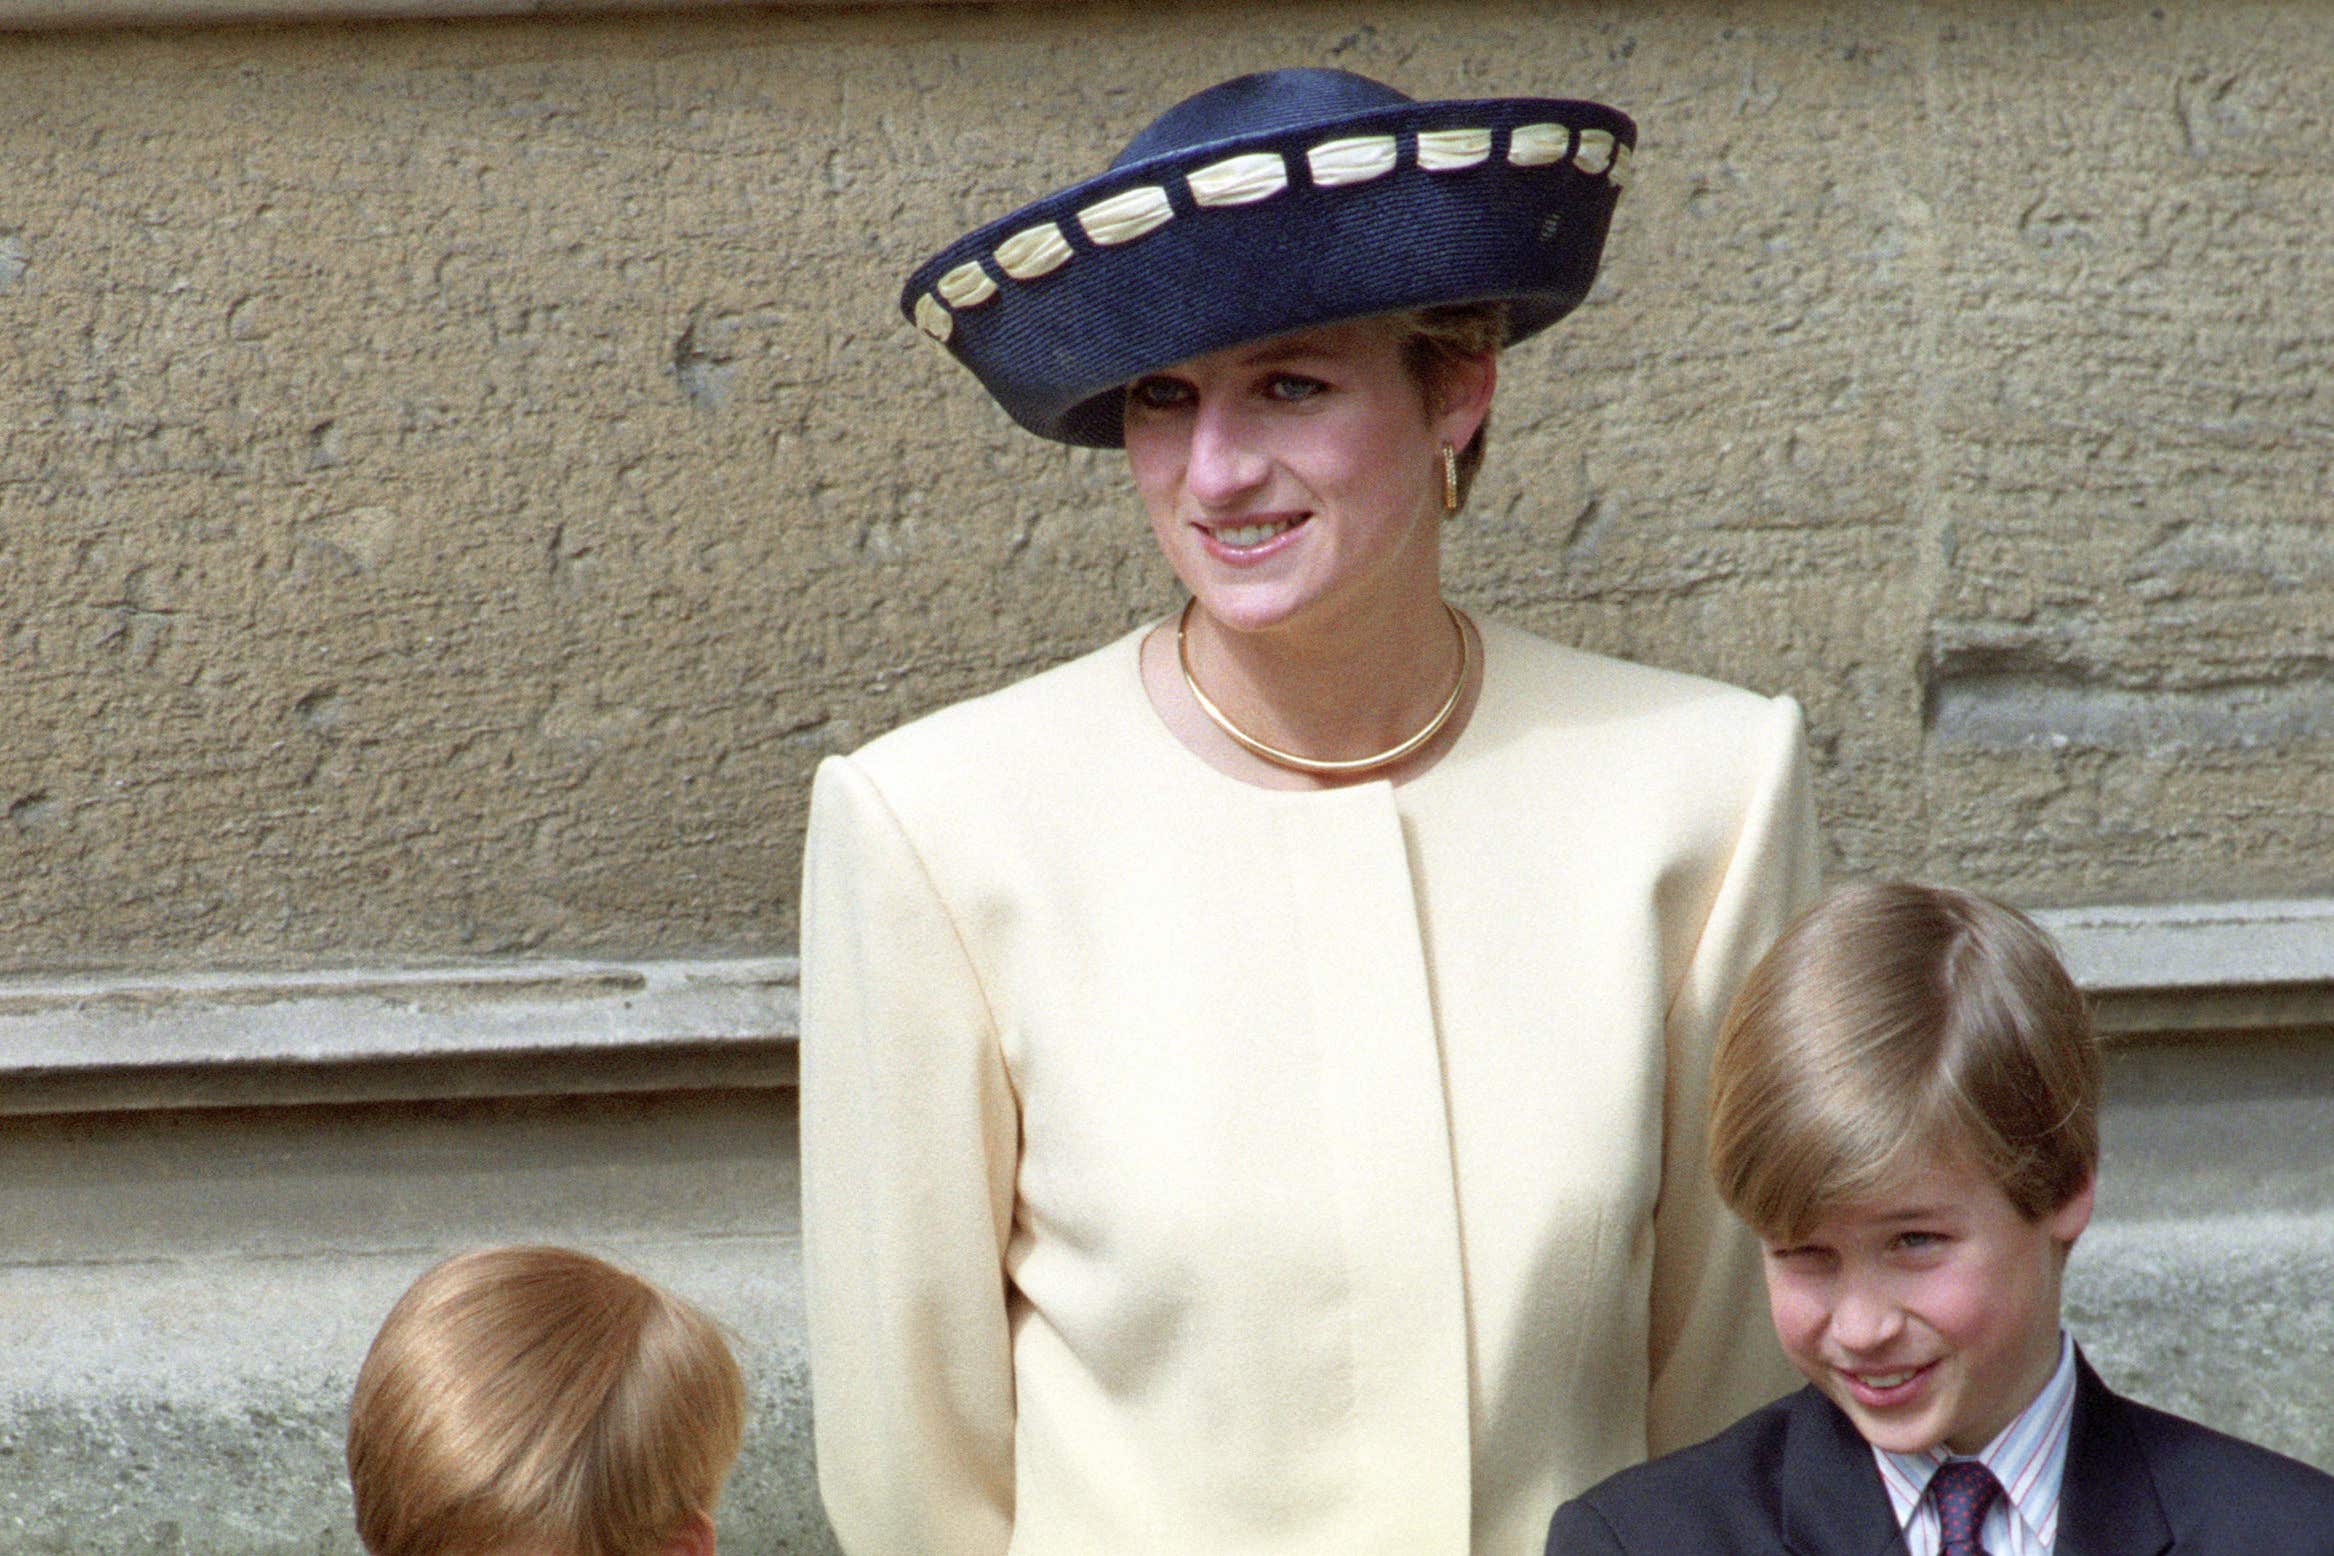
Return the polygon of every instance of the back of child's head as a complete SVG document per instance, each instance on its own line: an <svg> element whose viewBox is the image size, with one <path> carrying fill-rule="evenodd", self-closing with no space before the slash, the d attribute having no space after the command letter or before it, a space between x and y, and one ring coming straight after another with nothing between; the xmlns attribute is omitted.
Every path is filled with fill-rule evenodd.
<svg viewBox="0 0 2334 1556"><path fill-rule="evenodd" d="M517 1552L581 1556L652 1556L712 1512L740 1442L745 1408L742 1376L719 1328L698 1311L634 1275L582 1253L550 1247L507 1247L462 1254L429 1270L399 1299L373 1342L356 1380L347 1450L359 1535L371 1556L468 1556Z"/></svg>
<svg viewBox="0 0 2334 1556"><path fill-rule="evenodd" d="M2018 911L1964 890L1878 881L1837 888L1789 928L1748 976L1722 1029L1711 1080L1710 1156L1719 1193L1741 1218L1766 1237L1796 1238L1836 1209L1882 1193L1925 1158L1959 1152L1976 1163L2028 1221L2040 1220L2082 1190L2095 1172L2101 1067L2086 1005L2044 932Z"/></svg>

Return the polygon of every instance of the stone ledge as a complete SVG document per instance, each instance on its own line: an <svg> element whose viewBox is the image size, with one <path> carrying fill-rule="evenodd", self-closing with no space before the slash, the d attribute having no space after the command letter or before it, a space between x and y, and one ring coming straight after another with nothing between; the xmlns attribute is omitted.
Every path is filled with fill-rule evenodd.
<svg viewBox="0 0 2334 1556"><path fill-rule="evenodd" d="M0 982L0 1115L200 1106L263 1106L792 1084L797 1023L796 963L793 957L634 963L545 962L473 967Z"/></svg>
<svg viewBox="0 0 2334 1556"><path fill-rule="evenodd" d="M2033 915L2057 940L2077 981L2092 998L2100 1032L2116 1037L2211 1032L2272 1032L2334 1026L2334 899L2283 899L2046 910Z"/></svg>
<svg viewBox="0 0 2334 1556"><path fill-rule="evenodd" d="M790 957L698 961L509 963L491 966L0 982L0 1115L172 1107L391 1101L793 1084L798 1026L797 962ZM2095 1004L2102 1032L2115 1036L2285 1032L2334 1027L2334 899L2054 909L2037 913Z"/></svg>

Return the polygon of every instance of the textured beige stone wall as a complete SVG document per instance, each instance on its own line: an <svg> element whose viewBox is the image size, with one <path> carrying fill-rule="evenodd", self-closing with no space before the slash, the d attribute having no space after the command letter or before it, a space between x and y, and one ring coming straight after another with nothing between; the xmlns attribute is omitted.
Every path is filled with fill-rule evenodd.
<svg viewBox="0 0 2334 1556"><path fill-rule="evenodd" d="M130 26L209 26L272 22L422 19L442 20L516 16L547 18L625 13L691 11L772 4L772 0L0 0L0 29L97 29ZM981 3L977 0L776 0L789 6Z"/></svg>
<svg viewBox="0 0 2334 1556"><path fill-rule="evenodd" d="M1114 463L1021 437L892 310L897 279L932 247L1106 155L1166 100L1221 76L1271 62L1338 62L1429 95L1525 89L1607 96L1639 115L1645 135L1600 292L1576 320L1509 363L1483 496L1450 550L1459 597L1563 637L1801 695L1810 704L1839 864L1950 875L2040 901L2313 892L2334 886L2334 540L2328 531L2334 133L2323 110L2334 18L2318 6L1707 4L1665 7L1486 3L807 9L575 20L12 35L0 66L0 970L511 953L760 950L790 943L804 782L818 755L1100 641L1170 601Z"/></svg>

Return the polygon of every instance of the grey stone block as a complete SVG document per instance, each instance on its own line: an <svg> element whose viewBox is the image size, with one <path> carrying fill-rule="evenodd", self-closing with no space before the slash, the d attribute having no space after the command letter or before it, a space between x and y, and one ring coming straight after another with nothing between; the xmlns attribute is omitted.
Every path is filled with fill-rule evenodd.
<svg viewBox="0 0 2334 1556"><path fill-rule="evenodd" d="M76 1556L352 1556L356 1549L341 1455L347 1397L366 1345L398 1292L433 1261L466 1246L513 1241L566 1242L618 1260L693 1300L733 1330L754 1403L746 1443L720 1515L725 1550L828 1556L832 1550L812 1487L790 1093L698 1093L402 1107L297 1108L0 1119L0 1406L0 1552L72 1552Z"/></svg>
<svg viewBox="0 0 2334 1556"><path fill-rule="evenodd" d="M404 1282L433 1256L302 1262L293 1270L207 1265L125 1279L121 1270L62 1272L45 1281L14 1274L0 1293L0 1312L15 1358L0 1389L0 1550L88 1556L359 1556L342 1456L349 1388L373 1327ZM718 1520L724 1549L820 1556L832 1551L811 1483L805 1375L793 1246L744 1241L720 1245L607 1247L601 1250L681 1291L733 1325L752 1394L748 1435Z"/></svg>
<svg viewBox="0 0 2334 1556"><path fill-rule="evenodd" d="M2066 1299L2067 1324L2109 1382L2140 1399L2334 1471L2334 1303L2334 1213L2123 1222L2095 1225L2070 1262Z"/></svg>

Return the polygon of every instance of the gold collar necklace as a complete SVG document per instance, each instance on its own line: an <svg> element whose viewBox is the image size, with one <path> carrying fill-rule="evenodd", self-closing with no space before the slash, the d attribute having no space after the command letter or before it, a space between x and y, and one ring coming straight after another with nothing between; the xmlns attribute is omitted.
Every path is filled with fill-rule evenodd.
<svg viewBox="0 0 2334 1556"><path fill-rule="evenodd" d="M1215 726L1245 750L1277 766L1316 776L1351 776L1393 764L1425 747L1448 724L1464 697L1473 668L1472 640L1460 613L1446 601L1441 602L1457 636L1460 658L1458 676L1448 696L1424 726L1392 747L1368 756L1338 760L1311 758L1277 748L1242 731L1203 691L1194 676L1188 649L1187 627L1196 599L1188 600L1178 620L1177 651L1183 682L1198 707Z"/></svg>

